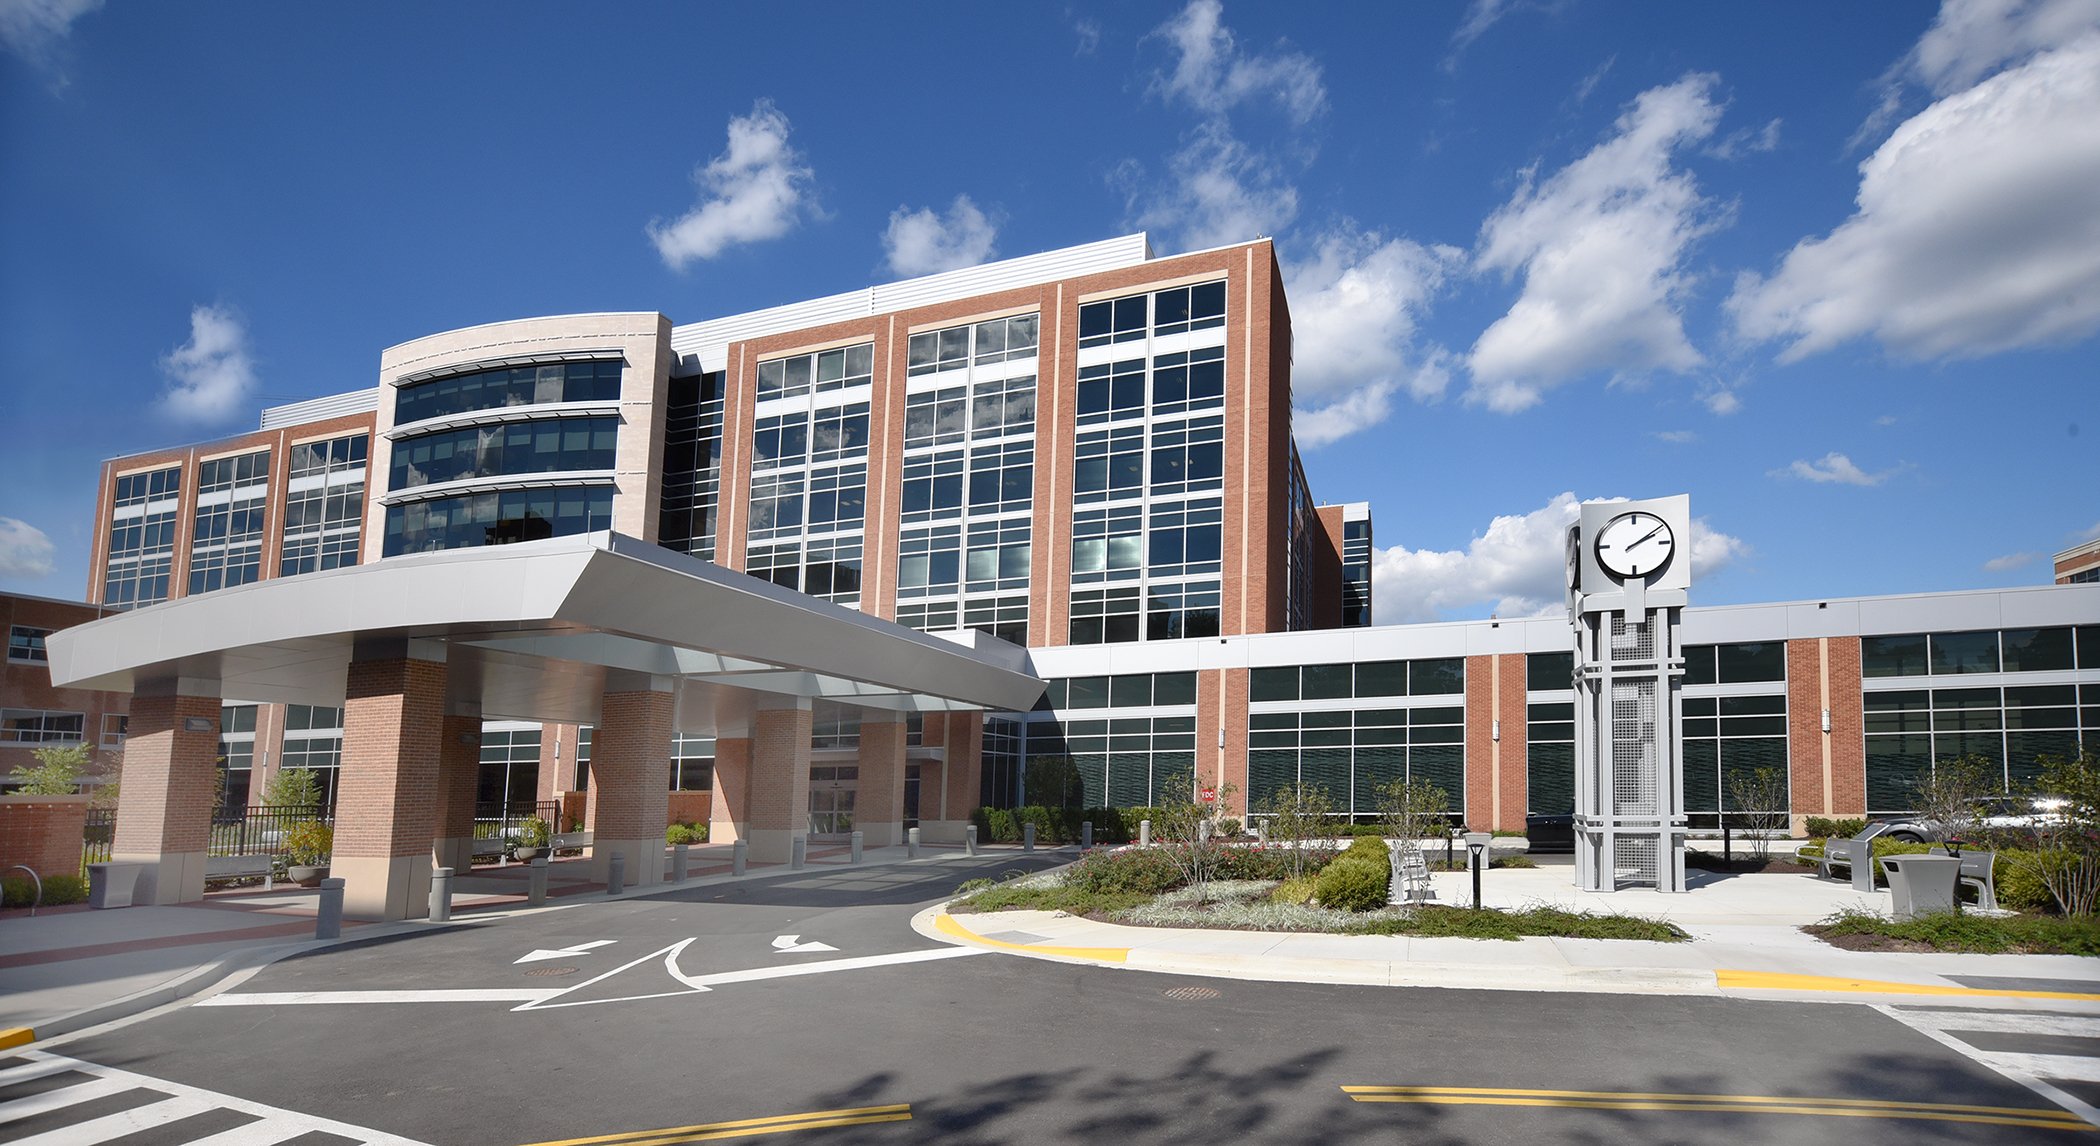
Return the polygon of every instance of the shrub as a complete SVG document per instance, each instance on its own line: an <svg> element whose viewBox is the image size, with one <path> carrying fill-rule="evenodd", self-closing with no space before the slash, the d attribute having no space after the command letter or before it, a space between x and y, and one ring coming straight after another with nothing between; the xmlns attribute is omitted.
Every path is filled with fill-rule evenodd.
<svg viewBox="0 0 2100 1146"><path fill-rule="evenodd" d="M519 822L518 843L522 846L539 848L548 846L550 836L550 826L546 820L535 815L526 818Z"/></svg>
<svg viewBox="0 0 2100 1146"><path fill-rule="evenodd" d="M1884 837L1878 837L1871 841L1871 848L1875 863L1875 874L1877 878L1886 881L1886 871L1880 861L1889 855L1927 854L1934 845L1921 842L1916 843L1895 840Z"/></svg>
<svg viewBox="0 0 2100 1146"><path fill-rule="evenodd" d="M64 875L43 877L41 906L55 906L85 902L88 896L87 881L78 876ZM36 883L26 876L11 876L0 880L0 907L27 907L36 901Z"/></svg>
<svg viewBox="0 0 2100 1146"><path fill-rule="evenodd" d="M1809 816L1805 818L1807 836L1820 840L1834 837L1848 839L1856 835L1865 828L1865 818L1830 818L1818 816Z"/></svg>
<svg viewBox="0 0 2100 1146"><path fill-rule="evenodd" d="M1382 840L1362 836L1319 872L1315 885L1316 896L1323 906L1352 911L1369 911L1385 906L1390 896L1391 865L1389 852Z"/></svg>
<svg viewBox="0 0 2100 1146"><path fill-rule="evenodd" d="M1308 875L1287 879L1278 884L1270 893L1271 902L1283 904L1301 905L1309 903L1315 894L1316 877Z"/></svg>
<svg viewBox="0 0 2100 1146"><path fill-rule="evenodd" d="M666 831L666 842L673 846L681 844L690 845L707 843L709 836L709 826L704 824L698 825L687 822L682 822L669 826Z"/></svg>
<svg viewBox="0 0 2100 1146"><path fill-rule="evenodd" d="M1490 863L1490 868L1529 869L1534 869L1539 865L1527 855L1517 854L1494 859Z"/></svg>
<svg viewBox="0 0 2100 1146"><path fill-rule="evenodd" d="M988 878L979 877L967 880L957 886L955 896L963 896L972 894L995 886L995 882Z"/></svg>
<svg viewBox="0 0 2100 1146"><path fill-rule="evenodd" d="M34 752L35 765L19 765L11 772L10 780L17 785L16 792L22 795L68 795L78 793L82 778L88 771L90 749L82 745L38 748Z"/></svg>
<svg viewBox="0 0 2100 1146"><path fill-rule="evenodd" d="M1133 893L1151 895L1173 889L1183 881L1180 869L1161 847L1119 851L1097 850L1085 855L1065 871L1065 885L1087 894Z"/></svg>
<svg viewBox="0 0 2100 1146"><path fill-rule="evenodd" d="M332 852L333 833L331 827L319 821L311 820L293 824L285 831L282 847L282 853L287 864L295 866L318 866L327 862Z"/></svg>
<svg viewBox="0 0 2100 1146"><path fill-rule="evenodd" d="M1217 822L1217 832L1220 837L1229 839L1236 838L1241 834L1242 823L1239 819L1231 817L1221 817Z"/></svg>

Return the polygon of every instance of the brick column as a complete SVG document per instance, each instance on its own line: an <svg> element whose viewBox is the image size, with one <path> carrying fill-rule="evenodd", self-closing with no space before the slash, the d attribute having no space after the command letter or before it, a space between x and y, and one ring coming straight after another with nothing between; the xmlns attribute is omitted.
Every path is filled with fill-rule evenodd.
<svg viewBox="0 0 2100 1146"><path fill-rule="evenodd" d="M624 881L630 888L660 884L665 878L665 830L669 805L669 774L674 715L673 692L645 691L606 691L601 698L601 714L593 732L591 791L595 814L591 860L593 877L603 882L609 875L611 854L624 855Z"/></svg>
<svg viewBox="0 0 2100 1146"><path fill-rule="evenodd" d="M442 721L438 760L437 795L432 849L435 866L450 867L460 876L471 872L475 799L478 775L481 720L476 717L445 716Z"/></svg>
<svg viewBox="0 0 2100 1146"><path fill-rule="evenodd" d="M132 699L121 776L121 793L111 861L142 864L133 896L134 904L165 904L202 901L214 791L221 701L217 697L135 694Z"/></svg>
<svg viewBox="0 0 2100 1146"><path fill-rule="evenodd" d="M752 741L747 738L717 738L713 778L714 786L710 812L710 843L727 844L747 837L748 830L750 770L752 755Z"/></svg>
<svg viewBox="0 0 2100 1146"><path fill-rule="evenodd" d="M906 771L906 725L899 720L863 722L860 727L858 778L854 825L864 836L864 843L871 847L888 846L902 843L904 839L904 802Z"/></svg>
<svg viewBox="0 0 2100 1146"><path fill-rule="evenodd" d="M940 740L944 758L937 785L928 783L929 778L922 768L921 821L924 837L930 841L958 843L964 838L964 829L981 800L982 711L950 712L944 717L928 715L928 741L936 724L942 725Z"/></svg>
<svg viewBox="0 0 2100 1146"><path fill-rule="evenodd" d="M1462 811L1467 829L1474 831L1490 831L1493 827L1493 809L1496 779L1496 746L1493 740L1493 725L1496 697L1493 656L1476 655L1465 657L1465 758L1462 791L1450 793L1457 805L1452 811Z"/></svg>
<svg viewBox="0 0 2100 1146"><path fill-rule="evenodd" d="M753 714L748 796L749 852L751 860L782 864L789 859L791 839L806 836L808 828L810 749L812 714L806 700L801 705L760 711Z"/></svg>
<svg viewBox="0 0 2100 1146"><path fill-rule="evenodd" d="M1523 653L1496 655L1495 719L1499 722L1499 740L1494 741L1497 776L1493 830L1525 831L1528 808L1528 712L1527 659Z"/></svg>
<svg viewBox="0 0 2100 1146"><path fill-rule="evenodd" d="M352 661L347 676L342 770L338 790L331 875L345 879L344 911L355 918L395 920L427 915L432 843L436 833L447 670L442 662L401 657Z"/></svg>
<svg viewBox="0 0 2100 1146"><path fill-rule="evenodd" d="M1864 814L1865 800L1861 647L1858 637L1792 639L1787 644L1788 760L1792 834L1802 835L1807 815L1852 816ZM1823 713L1829 712L1829 731L1824 730Z"/></svg>

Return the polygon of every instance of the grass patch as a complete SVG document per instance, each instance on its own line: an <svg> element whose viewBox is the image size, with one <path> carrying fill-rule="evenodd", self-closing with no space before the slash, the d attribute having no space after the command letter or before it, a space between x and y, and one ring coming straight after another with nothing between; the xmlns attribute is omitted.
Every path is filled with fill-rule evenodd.
<svg viewBox="0 0 2100 1146"><path fill-rule="evenodd" d="M2100 955L2100 922L2095 919L2023 915L2004 917L1943 913L1900 922L1865 911L1845 910L1803 930L1838 946L1869 950L1898 950L1921 949L1941 952Z"/></svg>
<svg viewBox="0 0 2100 1146"><path fill-rule="evenodd" d="M1673 942L1688 940L1688 934L1673 924L1632 915L1574 912L1545 905L1516 910L1473 909L1425 904L1408 913L1383 914L1351 928L1352 933L1513 940L1528 936Z"/></svg>
<svg viewBox="0 0 2100 1146"><path fill-rule="evenodd" d="M1018 910L1061 911L1075 916L1107 915L1129 910L1147 902L1153 897L1142 892L1097 890L1068 883L1056 873L1045 873L987 886L980 880L969 881L957 890L969 893L948 906L950 913L962 914Z"/></svg>

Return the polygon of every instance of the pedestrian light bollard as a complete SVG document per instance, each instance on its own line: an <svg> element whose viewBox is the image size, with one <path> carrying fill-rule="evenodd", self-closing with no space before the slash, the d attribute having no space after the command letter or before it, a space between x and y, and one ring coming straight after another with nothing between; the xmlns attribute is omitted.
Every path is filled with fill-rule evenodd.
<svg viewBox="0 0 2100 1146"><path fill-rule="evenodd" d="M673 845L671 873L671 882L676 883L682 883L687 880L689 873L689 847L685 844Z"/></svg>
<svg viewBox="0 0 2100 1146"><path fill-rule="evenodd" d="M977 855L978 843L978 832L975 824L970 824L965 826L964 846L966 855L973 857Z"/></svg>
<svg viewBox="0 0 2100 1146"><path fill-rule="evenodd" d="M862 831L856 830L850 834L850 862L857 865L863 861L863 855L864 835Z"/></svg>
<svg viewBox="0 0 2100 1146"><path fill-rule="evenodd" d="M1083 850L1091 849L1093 845L1093 823L1089 821L1083 821L1081 827L1080 844Z"/></svg>
<svg viewBox="0 0 2100 1146"><path fill-rule="evenodd" d="M454 868L441 866L433 869L429 895L427 916L430 922L448 922L451 917L451 884L454 873Z"/></svg>
<svg viewBox="0 0 2100 1146"><path fill-rule="evenodd" d="M1487 852L1493 835L1485 832L1468 832L1464 839L1467 848L1472 879L1473 891L1472 906L1476 909L1482 908L1482 872L1487 862Z"/></svg>
<svg viewBox="0 0 2100 1146"><path fill-rule="evenodd" d="M1150 819L1141 819L1139 827L1139 846L1150 846L1152 825Z"/></svg>
<svg viewBox="0 0 2100 1146"><path fill-rule="evenodd" d="M316 939L334 939L340 937L342 928L345 880L339 877L321 880L315 935Z"/></svg>
<svg viewBox="0 0 2100 1146"><path fill-rule="evenodd" d="M612 897L622 894L624 890L625 874L625 858L622 852L616 850L610 853L608 865L607 894Z"/></svg>
<svg viewBox="0 0 2100 1146"><path fill-rule="evenodd" d="M906 842L908 858L913 859L919 858L919 851L921 840L921 830L917 827L907 828L906 837Z"/></svg>
<svg viewBox="0 0 2100 1146"><path fill-rule="evenodd" d="M1023 824L1023 852L1033 852L1035 849L1036 827L1033 823Z"/></svg>
<svg viewBox="0 0 2100 1146"><path fill-rule="evenodd" d="M746 874L748 859L748 841L740 839L733 842L732 849L732 876L742 876Z"/></svg>
<svg viewBox="0 0 2100 1146"><path fill-rule="evenodd" d="M548 856L540 855L530 861L528 873L528 906L542 906L546 903L550 868Z"/></svg>
<svg viewBox="0 0 2100 1146"><path fill-rule="evenodd" d="M798 835L792 838L790 842L790 870L801 870L805 867L807 852L807 842L805 837Z"/></svg>

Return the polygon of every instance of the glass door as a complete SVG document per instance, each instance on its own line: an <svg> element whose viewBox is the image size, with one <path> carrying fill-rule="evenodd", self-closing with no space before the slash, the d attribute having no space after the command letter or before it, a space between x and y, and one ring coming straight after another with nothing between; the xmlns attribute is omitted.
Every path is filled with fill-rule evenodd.
<svg viewBox="0 0 2100 1146"><path fill-rule="evenodd" d="M921 767L916 764L908 764L906 770L903 813L904 821L903 826L907 829L919 826L919 815L921 784Z"/></svg>
<svg viewBox="0 0 2100 1146"><path fill-rule="evenodd" d="M815 837L846 837L854 828L854 816L857 785L857 766L816 765L812 767L809 792L809 834Z"/></svg>

